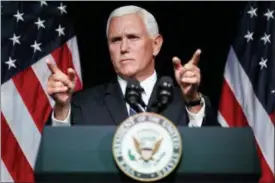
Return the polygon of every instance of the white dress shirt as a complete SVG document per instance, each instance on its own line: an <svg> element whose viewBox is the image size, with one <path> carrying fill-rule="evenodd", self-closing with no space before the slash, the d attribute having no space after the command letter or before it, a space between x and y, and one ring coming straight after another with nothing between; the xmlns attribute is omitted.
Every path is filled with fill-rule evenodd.
<svg viewBox="0 0 275 183"><path fill-rule="evenodd" d="M145 90L144 91L142 94L142 98L145 104L147 105L148 103L155 84L156 84L157 80L156 70L150 77L149 77L140 83L141 87ZM188 110L188 108L185 109L187 109L187 113L190 121L188 125L190 127L201 127L203 119L205 112L205 102L203 98L203 105L201 109L198 113L193 113ZM70 126L70 119L71 107L65 120L64 121L58 120L54 118L54 113L52 113L52 125L55 126ZM124 95L125 95L127 83L127 81L123 80L121 77L117 76L118 82ZM129 111L130 107L128 103L126 103L127 111Z"/></svg>

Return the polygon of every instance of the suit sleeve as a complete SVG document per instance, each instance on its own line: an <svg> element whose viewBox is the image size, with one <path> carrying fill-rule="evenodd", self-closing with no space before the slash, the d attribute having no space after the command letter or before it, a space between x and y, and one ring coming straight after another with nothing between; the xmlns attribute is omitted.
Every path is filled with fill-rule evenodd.
<svg viewBox="0 0 275 183"><path fill-rule="evenodd" d="M63 121L58 120L54 118L54 111L52 110L49 116L47 122L46 120L46 125L49 126L69 126L77 124L79 121L83 120L81 114L81 109L79 105L77 104L79 103L78 100L79 100L76 94L77 94L76 92L74 95L73 93L72 99L70 105L70 109L68 114L65 120Z"/></svg>
<svg viewBox="0 0 275 183"><path fill-rule="evenodd" d="M205 115L203 119L202 126L221 126L217 119L217 118L214 113L210 100L207 96L203 95L203 97L205 101L206 106L205 107Z"/></svg>

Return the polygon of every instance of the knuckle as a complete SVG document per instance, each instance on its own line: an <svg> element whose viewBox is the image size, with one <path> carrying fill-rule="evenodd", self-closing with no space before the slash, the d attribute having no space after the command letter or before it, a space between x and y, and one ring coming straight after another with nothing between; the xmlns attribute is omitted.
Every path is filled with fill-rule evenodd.
<svg viewBox="0 0 275 183"><path fill-rule="evenodd" d="M71 89L73 89L75 85L73 82L68 82L68 87Z"/></svg>
<svg viewBox="0 0 275 183"><path fill-rule="evenodd" d="M65 85L61 82L59 81L56 81L55 84L56 87L60 87Z"/></svg>
<svg viewBox="0 0 275 183"><path fill-rule="evenodd" d="M187 63L186 65L185 63L185 68L188 69L192 69L193 67L193 65L189 63Z"/></svg>
<svg viewBox="0 0 275 183"><path fill-rule="evenodd" d="M61 74L57 73L58 74L54 74L53 78L54 76L54 80L58 81L62 80L63 76Z"/></svg>
<svg viewBox="0 0 275 183"><path fill-rule="evenodd" d="M53 81L49 81L47 85L48 88L52 88L53 87L55 82Z"/></svg>
<svg viewBox="0 0 275 183"><path fill-rule="evenodd" d="M48 78L48 84L51 84L54 80L54 75L50 75Z"/></svg>
<svg viewBox="0 0 275 183"><path fill-rule="evenodd" d="M60 88L54 88L54 93L57 93L55 94L60 93Z"/></svg>
<svg viewBox="0 0 275 183"><path fill-rule="evenodd" d="M52 80L56 80L55 81L59 79L59 76L57 74L53 74L52 79Z"/></svg>

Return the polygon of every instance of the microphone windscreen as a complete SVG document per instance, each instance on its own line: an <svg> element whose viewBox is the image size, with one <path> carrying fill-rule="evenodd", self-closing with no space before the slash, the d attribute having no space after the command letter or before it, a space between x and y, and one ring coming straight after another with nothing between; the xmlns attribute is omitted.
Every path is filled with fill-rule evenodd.
<svg viewBox="0 0 275 183"><path fill-rule="evenodd" d="M140 95L139 90L140 86L139 82L136 79L130 78L127 81L126 91L125 94L125 98L126 102L130 104L131 105L136 104L139 100Z"/></svg>
<svg viewBox="0 0 275 183"><path fill-rule="evenodd" d="M164 76L160 78L158 86L159 87L158 90L158 97L159 105L163 106L164 104L164 106L171 102L171 101L173 97L173 84L174 86L172 78L168 76Z"/></svg>
<svg viewBox="0 0 275 183"><path fill-rule="evenodd" d="M173 85L173 81L171 77L167 76L164 76L160 78L159 82L159 86L162 87L168 88L172 88L174 84Z"/></svg>

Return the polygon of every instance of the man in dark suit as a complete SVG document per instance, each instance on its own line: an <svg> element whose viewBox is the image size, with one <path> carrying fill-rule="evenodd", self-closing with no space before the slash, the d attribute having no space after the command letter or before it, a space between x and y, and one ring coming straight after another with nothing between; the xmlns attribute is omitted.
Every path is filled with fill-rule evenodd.
<svg viewBox="0 0 275 183"><path fill-rule="evenodd" d="M153 15L140 7L132 6L124 6L113 11L109 17L106 31L110 55L113 66L117 74L117 78L103 85L73 93L76 79L74 70L70 68L66 74L61 71L52 63L48 61L48 65L52 73L48 82L48 94L53 97L56 103L51 118L51 124L54 126L69 125L73 124L82 125L94 124L101 125L109 125L118 124L125 120L129 115L130 107L125 101L124 96L128 79L133 78L139 81L141 86L145 90L142 94L142 99L149 109L151 107L156 98L156 85L158 78L155 68L155 59L159 52L163 42L163 38L159 33L157 23ZM174 70L175 76L178 86L173 88L174 92L174 96L172 102L160 113L166 117L177 125L187 125L191 127L198 127L210 125L218 125L215 118L212 113L209 100L198 91L201 76L199 68L197 66L201 52L201 50L197 50L188 63L182 66L179 58L175 57L173 59Z"/></svg>

